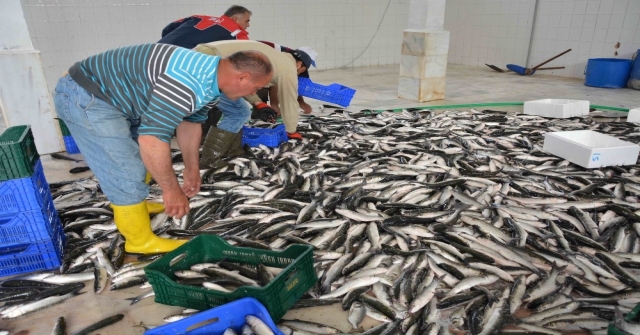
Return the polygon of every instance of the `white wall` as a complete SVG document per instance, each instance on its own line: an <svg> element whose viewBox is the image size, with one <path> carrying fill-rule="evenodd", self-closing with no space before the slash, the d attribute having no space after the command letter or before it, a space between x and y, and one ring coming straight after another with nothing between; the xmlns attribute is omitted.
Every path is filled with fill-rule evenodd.
<svg viewBox="0 0 640 335"><path fill-rule="evenodd" d="M447 0L445 12L445 30L450 30L449 63L478 66L482 66L486 63L495 65L504 68L506 63L525 64L531 29L535 0Z"/></svg>
<svg viewBox="0 0 640 335"><path fill-rule="evenodd" d="M541 0L539 7L539 13L534 36L531 61L534 65L541 62L555 54L572 47L570 52L552 63L568 67L563 70L554 71L555 75L570 77L583 78L585 67L589 58L611 58L630 59L633 53L640 48L640 28L639 24L640 8L640 0L589 0L575 1ZM620 43L620 47L616 49L616 43Z"/></svg>
<svg viewBox="0 0 640 335"><path fill-rule="evenodd" d="M39 51L34 49L30 38L22 8L19 0L2 0L0 15L0 114L3 118L0 122L0 130L4 131L4 127L31 124L37 150L41 154L61 151L61 141L54 118L54 106L47 86Z"/></svg>
<svg viewBox="0 0 640 335"><path fill-rule="evenodd" d="M629 59L636 50L640 48L640 0L539 0L538 14L536 19L531 50L530 65L535 65L569 48L573 50L547 66L567 66L564 70L544 71L548 74L569 77L583 78L585 66L589 58L614 58ZM520 25L533 19L533 7L535 0L506 1L494 0L448 0L445 18L445 29L451 31L449 63L483 66L485 62L504 68L507 63L525 65L530 35ZM516 11L515 6L520 3Z"/></svg>
<svg viewBox="0 0 640 335"><path fill-rule="evenodd" d="M240 2L201 0L21 0L35 49L41 51L48 84L53 90L57 78L76 61L108 49L133 44L155 42L159 39L162 28L171 21L195 14L219 16L232 4L243 5L253 12L249 34L251 39L267 40L291 47L312 46L318 51L317 69L327 69L345 66L361 66L399 63L402 31L407 26L409 0L285 0L273 1L247 0ZM371 40L370 46L358 59L352 62L367 46Z"/></svg>

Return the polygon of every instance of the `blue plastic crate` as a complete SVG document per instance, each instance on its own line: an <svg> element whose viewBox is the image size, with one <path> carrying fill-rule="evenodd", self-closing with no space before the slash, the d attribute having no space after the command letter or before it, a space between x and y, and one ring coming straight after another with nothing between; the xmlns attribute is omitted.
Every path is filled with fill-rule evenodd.
<svg viewBox="0 0 640 335"><path fill-rule="evenodd" d="M242 146L243 145L247 144L252 147L256 147L261 144L270 147L277 147L283 142L287 141L288 137L284 126L285 125L281 124L272 129L254 128L243 126Z"/></svg>
<svg viewBox="0 0 640 335"><path fill-rule="evenodd" d="M80 151L73 137L74 136L69 135L67 136L63 136L63 138L65 146L67 153L71 154L75 154L80 153Z"/></svg>
<svg viewBox="0 0 640 335"><path fill-rule="evenodd" d="M41 210L26 211L5 216L0 216L0 248L11 245L27 243L52 238L58 227L62 228L61 223L51 199L48 199Z"/></svg>
<svg viewBox="0 0 640 335"><path fill-rule="evenodd" d="M356 91L356 90L336 83L326 86L314 83L309 79L300 77L298 80L298 94L307 97L339 105L345 107L349 106L352 99Z"/></svg>
<svg viewBox="0 0 640 335"><path fill-rule="evenodd" d="M277 327L271 318L265 307L257 300L253 298L243 298L233 302L208 310L178 321L146 331L143 335L188 335L222 335L226 329L231 328L240 335L242 325L246 323L245 319L247 315L252 315L257 317L267 324L276 335L284 335Z"/></svg>
<svg viewBox="0 0 640 335"><path fill-rule="evenodd" d="M57 224L54 232L54 236L51 238L33 242L13 245L0 247L0 277L28 273L41 270L53 270L60 267L64 249L65 238L61 224Z"/></svg>
<svg viewBox="0 0 640 335"><path fill-rule="evenodd" d="M33 175L29 177L4 181L0 182L0 216L15 214L26 211L41 210L45 204L47 200L51 199L51 195L48 183L45 177L41 161L38 159L35 164Z"/></svg>

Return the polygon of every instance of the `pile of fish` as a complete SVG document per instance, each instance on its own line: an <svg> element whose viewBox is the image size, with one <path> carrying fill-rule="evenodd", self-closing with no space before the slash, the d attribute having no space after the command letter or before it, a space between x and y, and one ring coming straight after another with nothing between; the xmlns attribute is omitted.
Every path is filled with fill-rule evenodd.
<svg viewBox="0 0 640 335"><path fill-rule="evenodd" d="M189 270L182 270L174 272L178 284L197 286L221 292L229 293L240 287L245 286L263 287L272 281L274 277L280 273L282 269L267 267L260 263L255 267L244 264L228 262L222 262L214 263L203 263L192 265Z"/></svg>
<svg viewBox="0 0 640 335"><path fill-rule="evenodd" d="M294 308L341 304L353 328L351 334L439 334L450 333L491 334L560 334L572 330L604 335L610 322L630 334L640 334L640 324L621 318L640 302L640 225L640 165L586 170L541 150L545 132L590 129L633 142L640 142L640 126L611 118L587 117L551 120L529 115L515 115L497 111L447 111L440 113L411 109L398 113L351 112L339 110L325 116L303 118L298 129L305 140L284 142L279 148L260 147L247 149L247 156L230 159L228 168L204 171L201 192L191 200L191 212L180 221L159 213L151 221L156 234L184 238L205 234L218 234L233 244L255 248L281 250L292 244L312 245L319 282ZM99 293L111 278L111 290L138 285L146 282L142 269L153 257L124 265L123 239L116 230L107 201L94 178L50 185L69 240L61 273L50 277L91 276ZM337 334L342 332L330 326L285 319L279 323L284 334ZM359 326L365 316L381 321L380 325L365 331ZM173 154L174 168L179 176L183 168L180 151ZM153 187L150 200L161 200L159 188ZM145 283L146 291L131 302L153 295ZM33 275L27 279L48 281Z"/></svg>

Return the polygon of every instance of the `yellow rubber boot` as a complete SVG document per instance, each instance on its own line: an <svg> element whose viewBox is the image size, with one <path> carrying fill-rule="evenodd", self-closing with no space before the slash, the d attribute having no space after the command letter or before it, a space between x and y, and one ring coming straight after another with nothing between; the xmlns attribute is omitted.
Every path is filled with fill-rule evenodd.
<svg viewBox="0 0 640 335"><path fill-rule="evenodd" d="M145 201L146 207L149 214L156 214L161 213L165 211L165 207L164 205L160 203L154 202Z"/></svg>
<svg viewBox="0 0 640 335"><path fill-rule="evenodd" d="M119 206L111 204L114 214L114 221L119 231L125 237L125 251L129 253L144 254L150 254L165 253L171 251L187 242L186 240L177 240L161 238L153 234L148 211L146 201L133 205Z"/></svg>
<svg viewBox="0 0 640 335"><path fill-rule="evenodd" d="M164 212L165 208L163 204L159 203L151 202L145 202L149 214L156 214ZM145 180L145 184L149 184L152 178L151 174L147 171L146 173Z"/></svg>

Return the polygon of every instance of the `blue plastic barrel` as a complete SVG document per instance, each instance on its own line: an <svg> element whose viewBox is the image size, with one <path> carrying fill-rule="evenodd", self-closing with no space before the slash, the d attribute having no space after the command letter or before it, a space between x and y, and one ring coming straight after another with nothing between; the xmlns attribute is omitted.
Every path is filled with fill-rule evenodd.
<svg viewBox="0 0 640 335"><path fill-rule="evenodd" d="M593 58L588 60L585 75L585 85L588 86L606 88L622 88L626 87L630 74L633 61L624 59L606 58Z"/></svg>
<svg viewBox="0 0 640 335"><path fill-rule="evenodd" d="M633 57L634 62L630 75L628 83L628 87L633 89L640 90L640 62L638 61L637 60L637 56L640 51L640 49L637 50L639 51L635 53Z"/></svg>

